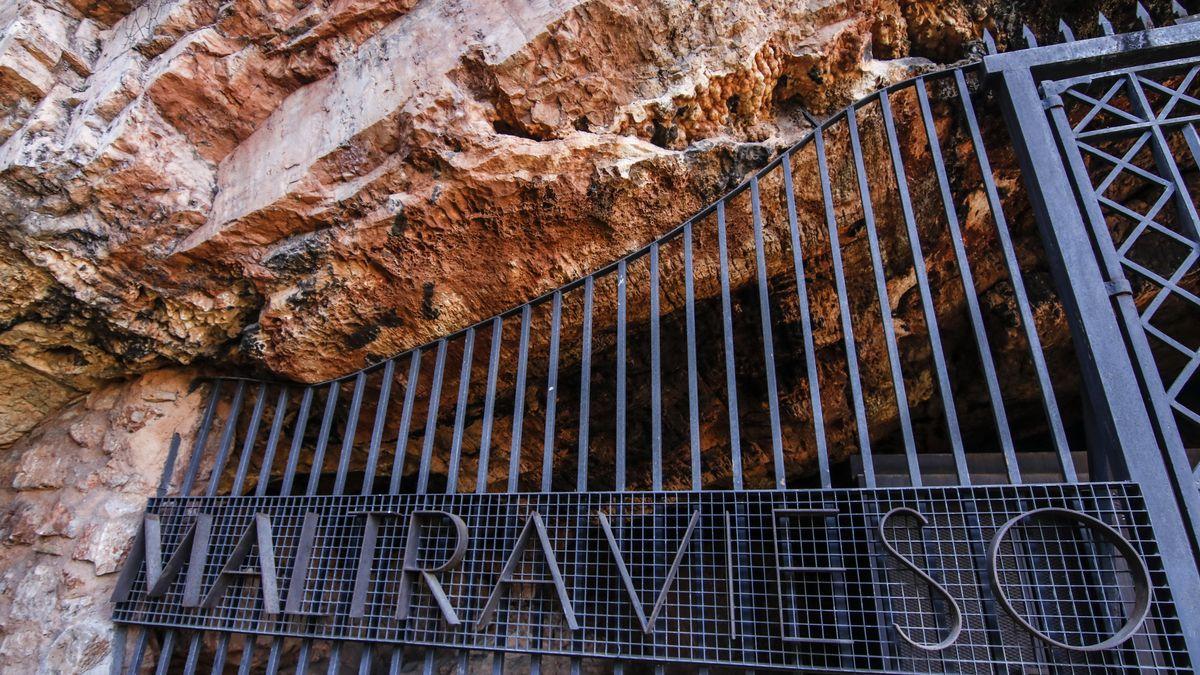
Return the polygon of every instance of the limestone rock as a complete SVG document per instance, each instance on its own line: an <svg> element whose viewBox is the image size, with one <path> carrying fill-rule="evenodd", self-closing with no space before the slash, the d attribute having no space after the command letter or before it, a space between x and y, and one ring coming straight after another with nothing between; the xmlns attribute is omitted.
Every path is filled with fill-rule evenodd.
<svg viewBox="0 0 1200 675"><path fill-rule="evenodd" d="M46 673L106 672L110 649L109 596L137 528L146 499L153 494L162 475L172 432L182 432L185 448L190 441L203 404L202 391L191 391L192 375L176 370L154 371L127 383L103 385L89 396L78 398L0 456L0 613L0 672L33 672L35 663ZM183 473L182 461L171 476L177 485Z"/></svg>

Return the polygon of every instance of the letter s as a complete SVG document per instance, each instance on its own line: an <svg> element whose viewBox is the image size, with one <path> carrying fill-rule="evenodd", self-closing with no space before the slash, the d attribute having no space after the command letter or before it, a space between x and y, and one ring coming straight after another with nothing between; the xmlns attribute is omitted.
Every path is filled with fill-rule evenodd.
<svg viewBox="0 0 1200 675"><path fill-rule="evenodd" d="M928 519L918 511L905 507L897 507L886 513L881 519L878 528L880 537L886 550L900 560L903 565L911 570L949 601L952 617L950 631L946 638L935 644L929 645L914 641L898 624L893 623L894 628L902 639L913 647L930 652L939 651L953 644L957 639L962 629L962 614L957 602L945 588L922 570L917 565L897 551L888 540L885 533L888 521L895 515L903 514L912 516L919 520L922 526L928 525Z"/></svg>

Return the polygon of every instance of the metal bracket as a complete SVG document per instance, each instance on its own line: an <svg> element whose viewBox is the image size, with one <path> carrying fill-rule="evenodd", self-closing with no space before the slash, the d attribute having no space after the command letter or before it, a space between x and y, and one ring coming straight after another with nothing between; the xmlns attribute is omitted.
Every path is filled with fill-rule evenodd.
<svg viewBox="0 0 1200 675"><path fill-rule="evenodd" d="M1116 297L1122 295L1133 295L1132 287L1126 279L1118 279L1116 280L1106 281L1104 285L1107 292L1110 297Z"/></svg>

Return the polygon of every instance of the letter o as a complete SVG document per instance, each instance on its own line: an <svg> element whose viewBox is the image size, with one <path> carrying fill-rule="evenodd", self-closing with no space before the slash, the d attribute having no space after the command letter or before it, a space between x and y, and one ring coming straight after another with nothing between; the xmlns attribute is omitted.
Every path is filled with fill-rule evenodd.
<svg viewBox="0 0 1200 675"><path fill-rule="evenodd" d="M988 553L988 563L999 603L1012 618L1040 639L1051 645L1072 651L1093 652L1114 648L1125 642L1137 632L1148 615L1150 607L1150 582L1149 573L1144 561L1129 541L1113 528L1096 518L1074 510L1050 507L1037 509L1020 514L1006 522L998 529L991 542ZM1135 596L1133 610L1123 626L1109 638L1093 644L1073 645L1056 640L1037 629L1013 607L1002 586L997 561L1000 544L1011 529L1019 523L1035 516L1044 516L1083 524L1090 529L1104 534L1112 541L1121 553L1134 577Z"/></svg>

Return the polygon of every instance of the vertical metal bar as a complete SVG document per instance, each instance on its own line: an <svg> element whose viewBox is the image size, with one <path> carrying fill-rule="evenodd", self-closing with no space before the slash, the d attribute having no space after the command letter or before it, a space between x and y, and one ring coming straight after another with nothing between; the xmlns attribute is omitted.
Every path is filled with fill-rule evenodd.
<svg viewBox="0 0 1200 675"><path fill-rule="evenodd" d="M763 228L761 212L759 183L757 177L752 177L750 182L752 209L760 314L770 422L772 435L772 448L776 489L783 489L787 487L785 462L783 452L774 351L774 345Z"/></svg>
<svg viewBox="0 0 1200 675"><path fill-rule="evenodd" d="M173 654L176 634L174 630L168 630L164 635L155 671L155 675L168 675L170 666L170 662Z"/></svg>
<svg viewBox="0 0 1200 675"><path fill-rule="evenodd" d="M337 675L341 669L341 656L342 642L334 640L331 645L329 657L326 670L326 675Z"/></svg>
<svg viewBox="0 0 1200 675"><path fill-rule="evenodd" d="M933 120L924 79L919 77L915 85L924 126L934 164L935 171L951 236L951 241L960 275L975 340L983 370L1001 446L1008 468L1008 478L1014 483L1020 483L1020 473L994 361L980 309L973 276L953 198L937 133Z"/></svg>
<svg viewBox="0 0 1200 675"><path fill-rule="evenodd" d="M200 424L180 490L180 494L186 496L190 494L194 486L205 446L211 429L222 386L221 380L216 380L212 384L209 400Z"/></svg>
<svg viewBox="0 0 1200 675"><path fill-rule="evenodd" d="M562 295L560 291L555 291L552 297L551 335L549 349L547 379L547 393L540 492L549 493L552 489L553 452L554 452L558 367L560 340ZM538 673L541 669L541 654L536 652L531 655L531 672ZM542 629L539 628L537 635L530 635L534 641L535 649L540 646ZM540 609L536 623L539 627L544 626Z"/></svg>
<svg viewBox="0 0 1200 675"><path fill-rule="evenodd" d="M174 471L174 467L176 463L179 449L181 442L181 436L177 433L173 433L170 443L167 456L164 462L164 466L156 492L156 497L162 497L167 494Z"/></svg>
<svg viewBox="0 0 1200 675"><path fill-rule="evenodd" d="M392 470L389 482L389 494L399 493L407 451L409 430L411 422L419 376L422 351L419 346L413 350L410 359L410 366L405 388L405 394L393 460Z"/></svg>
<svg viewBox="0 0 1200 675"><path fill-rule="evenodd" d="M128 631L125 625L119 623L114 625L113 629L112 646L112 654L108 668L109 675L120 675L124 672L126 643L128 636Z"/></svg>
<svg viewBox="0 0 1200 675"><path fill-rule="evenodd" d="M522 309L522 323L520 337L518 364L514 396L514 407L508 483L508 492L517 492L519 488L520 460L527 373L531 317L531 306L527 303Z"/></svg>
<svg viewBox="0 0 1200 675"><path fill-rule="evenodd" d="M727 239L725 216L725 204L722 200L717 206L719 257L725 368L727 396L727 403L733 488L737 490L743 489L744 483L742 468L736 374L733 338Z"/></svg>
<svg viewBox="0 0 1200 675"><path fill-rule="evenodd" d="M311 638L301 641L300 649L297 655L296 675L306 675L312 642Z"/></svg>
<svg viewBox="0 0 1200 675"><path fill-rule="evenodd" d="M261 463L258 480L255 491L255 496L264 496L270 480L271 471L274 461L286 413L289 394L286 386L280 386L276 401L274 417L269 433L263 459Z"/></svg>
<svg viewBox="0 0 1200 675"><path fill-rule="evenodd" d="M228 648L231 638L230 632L222 632L219 636L210 672L214 675L221 675L224 671ZM254 638L254 634L246 634L244 640L242 667L239 672L243 670L248 673L249 663L252 657ZM198 630L195 634L198 643L200 634Z"/></svg>
<svg viewBox="0 0 1200 675"><path fill-rule="evenodd" d="M280 496L286 496L291 494L298 463L300 450L302 446L314 395L314 387L309 386L304 389L300 406L297 416L296 426L293 436L283 479L281 483Z"/></svg>
<svg viewBox="0 0 1200 675"><path fill-rule="evenodd" d="M447 476L447 494L457 493L458 476L461 458L461 450L467 403L469 398L470 381L473 358L475 334L475 330L473 326L465 333L461 368L460 373L453 434Z"/></svg>
<svg viewBox="0 0 1200 675"><path fill-rule="evenodd" d="M740 440L738 402L732 324L727 235L725 216L725 203L722 199L717 205L717 214L723 333L731 459L733 489L740 490L744 488ZM744 575L740 575L737 594L730 590L730 620L735 625L744 620L735 613L736 599L747 590ZM739 507L735 521L739 531L747 524ZM745 553L743 544L739 536L737 548L739 563ZM729 565L732 570L732 549L728 550Z"/></svg>
<svg viewBox="0 0 1200 675"><path fill-rule="evenodd" d="M428 402L427 418L419 467L417 489L418 493L425 493L428 488L429 475L437 424L447 347L447 341L443 339L438 341L433 379Z"/></svg>
<svg viewBox="0 0 1200 675"><path fill-rule="evenodd" d="M553 457L555 444L557 389L562 295L561 291L555 291L552 301L551 336L549 350L549 359L547 375L547 388L541 486L542 492L550 492L552 483Z"/></svg>
<svg viewBox="0 0 1200 675"><path fill-rule="evenodd" d="M139 675L142 670L142 662L144 658L150 633L150 628L144 626L139 634L134 646L129 663L129 668L125 672L129 675Z"/></svg>
<svg viewBox="0 0 1200 675"><path fill-rule="evenodd" d="M358 675L369 675L371 671L371 666L373 650L373 643L365 642L362 645L362 649L360 655L360 663L358 671Z"/></svg>
<svg viewBox="0 0 1200 675"><path fill-rule="evenodd" d="M660 332L660 319L659 258L660 250L658 241L650 245L649 282L650 306L651 360L651 446L652 468L651 474L652 490L656 492L663 491L662 425L662 402ZM665 554L664 546L665 532L662 514L656 514L654 518L655 580L662 578ZM655 664L654 671L656 675L663 675L663 665ZM658 645L658 634L652 634L651 639Z"/></svg>
<svg viewBox="0 0 1200 675"><path fill-rule="evenodd" d="M693 255L693 224L689 220L684 226L683 236L685 277L685 320L686 326L689 429L689 436L691 456L691 481L693 490L700 490L702 485L701 470L701 459L698 397L695 308L694 270Z"/></svg>
<svg viewBox="0 0 1200 675"><path fill-rule="evenodd" d="M234 496L242 494L248 473L249 463L265 407L267 386L265 382L259 384L251 419L248 428L235 478L229 494ZM219 673L223 668L229 645L230 633L222 631L219 635L214 654L212 673ZM201 632L193 631L189 642L188 655L185 664L185 673L189 675L195 672L198 662ZM276 420L272 427L271 434L277 439L277 427L280 421L277 409ZM264 462L260 467L260 474L269 474L269 463ZM247 650L252 650L253 636L247 635ZM243 664L247 664L250 656L244 652L242 658ZM243 581L239 578L234 584L240 585ZM263 484L260 478L259 487Z"/></svg>
<svg viewBox="0 0 1200 675"><path fill-rule="evenodd" d="M258 386L251 419L249 423L234 481L230 495L240 495L248 472L249 463L266 403L266 384L261 382Z"/></svg>
<svg viewBox="0 0 1200 675"><path fill-rule="evenodd" d="M699 425L695 309L694 270L693 251L693 225L691 220L684 224L683 236L685 283L685 311L688 378L690 459L691 475L691 489L695 491L703 490L699 433ZM709 626L702 604L700 604L698 620L703 628ZM693 555L694 564L700 564L703 554L696 550ZM708 675L708 669L703 667L698 670L703 675Z"/></svg>
<svg viewBox="0 0 1200 675"><path fill-rule="evenodd" d="M847 363L848 378L855 415L856 427L864 474L865 487L876 488L876 481L856 349L838 233L822 129L817 126L814 135L826 222L831 250L831 258Z"/></svg>
<svg viewBox="0 0 1200 675"><path fill-rule="evenodd" d="M584 281L584 299L580 367L580 396L578 446L577 484L579 492L585 492L588 478L591 365L592 343L592 326L594 283L593 277L589 275Z"/></svg>
<svg viewBox="0 0 1200 675"><path fill-rule="evenodd" d="M615 490L624 491L626 483L626 340L626 297L627 275L626 261L622 259L618 264L617 279L617 302L616 387Z"/></svg>
<svg viewBox="0 0 1200 675"><path fill-rule="evenodd" d="M814 337L807 287L807 282L797 216L791 167L791 155L782 160L783 176L795 277L797 282L797 291L805 355L806 373L808 380L820 481L823 488L831 487L830 461L825 428Z"/></svg>
<svg viewBox="0 0 1200 675"><path fill-rule="evenodd" d="M356 377L347 421L342 442L333 490L334 494L342 494L345 490L350 458L353 451L359 416L366 383L366 370L360 370Z"/></svg>
<svg viewBox="0 0 1200 675"><path fill-rule="evenodd" d="M955 76L957 89L983 180L989 206L1014 292L1042 397L1043 408L1050 428L1052 440L1066 481L1072 483L1077 481L1076 471L1050 376L1023 280L1023 276L996 186L993 172L981 134L973 103L962 69L956 69Z"/></svg>
<svg viewBox="0 0 1200 675"><path fill-rule="evenodd" d="M201 631L191 631L190 637L183 670L185 675L192 675L196 672L199 656ZM221 637L227 640L229 635L222 632Z"/></svg>
<svg viewBox="0 0 1200 675"><path fill-rule="evenodd" d="M589 275L584 281L584 291L581 344L580 425L579 429L578 462L576 476L576 492L588 492L588 444L590 384L591 374L592 321L594 282L593 277ZM570 664L570 675L581 675L583 661L578 657L573 657ZM575 526L581 531L586 525L585 518L581 518Z"/></svg>
<svg viewBox="0 0 1200 675"><path fill-rule="evenodd" d="M493 323L483 416L478 464L477 485L482 487L482 492L486 492L488 480L488 473L487 468L490 462L490 449L498 371L502 341L503 319L498 316L493 319ZM477 492L481 491L478 487Z"/></svg>
<svg viewBox="0 0 1200 675"><path fill-rule="evenodd" d="M879 97L891 159L914 268L915 275L930 343L935 375L938 385L946 426L952 449L958 482L963 485L969 485L970 481L953 392L948 372L939 324L927 272L927 264L924 256L908 185L907 174L900 149L888 92L882 91ZM932 161L941 162L940 157L935 156Z"/></svg>
<svg viewBox="0 0 1200 675"><path fill-rule="evenodd" d="M327 447L340 390L340 381L334 381L329 384L324 411L315 449L307 486L307 493L316 495L324 464L324 457Z"/></svg>
<svg viewBox="0 0 1200 675"><path fill-rule="evenodd" d="M373 493L373 483L377 467L382 439L386 424L392 384L394 379L395 359L389 359L385 364L381 379L380 390L377 402L372 434L369 444L367 461L364 470L364 479L359 494L366 495Z"/></svg>
<svg viewBox="0 0 1200 675"><path fill-rule="evenodd" d="M395 359L389 359L385 364L382 376L373 429L369 447L367 463L364 468L363 482L359 493L364 496L373 494L379 455L383 432L386 425L388 406L394 375ZM359 672L369 672L373 656L372 644L366 643L360 655L360 663ZM388 648L392 656L401 648L392 645Z"/></svg>
<svg viewBox="0 0 1200 675"><path fill-rule="evenodd" d="M420 461L416 491L419 496L428 493L429 474L437 423L437 417L440 404L441 392L448 341L444 338L439 340L435 360L435 364L428 405L428 412ZM424 648L423 672L430 675L433 669L435 653L433 648Z"/></svg>
<svg viewBox="0 0 1200 675"><path fill-rule="evenodd" d="M660 329L659 246L656 241L650 248L650 318L651 356L651 446L652 468L652 490L657 491L663 490L662 423L662 395L661 372Z"/></svg>
<svg viewBox="0 0 1200 675"><path fill-rule="evenodd" d="M854 108L850 107L846 112L846 117L859 192L870 250L873 271L892 383L911 482L913 486L920 486L920 475L904 378L901 368L893 320L872 202L859 134L859 129Z"/></svg>
<svg viewBox="0 0 1200 675"><path fill-rule="evenodd" d="M205 496L211 496L215 495L233 440L242 403L245 387L245 380L239 380L231 406L230 413L223 431L217 455L205 489Z"/></svg>
<svg viewBox="0 0 1200 675"><path fill-rule="evenodd" d="M272 640L268 655L265 671L267 675L274 675L278 672L279 662L282 652L283 638L275 636Z"/></svg>
<svg viewBox="0 0 1200 675"><path fill-rule="evenodd" d="M857 354L836 219L822 126L816 126L814 136L826 223L830 245L831 258L847 363L847 370L855 416L860 455L862 460L865 486L869 488L877 487ZM876 606L877 621L880 626L891 625L884 619L891 614L884 595L883 602ZM888 663L891 658L891 646L886 638L881 643L884 663ZM873 542L868 547L872 557L879 561L881 556ZM876 569L873 564L870 573L872 583L878 584ZM856 125L850 120L848 111L846 115L848 125L852 130Z"/></svg>
<svg viewBox="0 0 1200 675"><path fill-rule="evenodd" d="M256 648L255 634L245 634L244 643L238 670L238 675L250 675L253 664L253 655ZM213 675L222 675L225 671L225 663L230 637L230 633L223 633L221 637L221 643L218 648L217 656L213 661L213 666L211 671Z"/></svg>
<svg viewBox="0 0 1200 675"><path fill-rule="evenodd" d="M484 494L488 492L489 484L488 480L490 461L490 455L489 448L498 366L501 351L502 333L502 318L498 316L493 320L492 340L490 349L487 388L484 407L484 415L477 478L475 489L475 494ZM493 672L498 675L502 670L503 664L503 652L496 652L493 656Z"/></svg>

